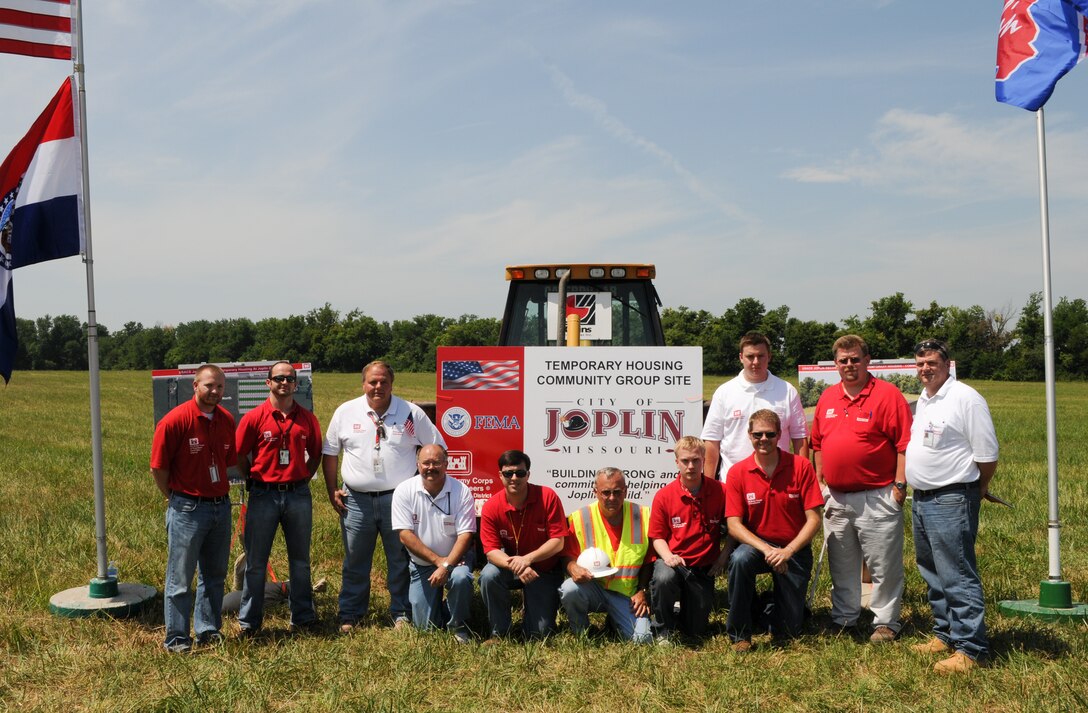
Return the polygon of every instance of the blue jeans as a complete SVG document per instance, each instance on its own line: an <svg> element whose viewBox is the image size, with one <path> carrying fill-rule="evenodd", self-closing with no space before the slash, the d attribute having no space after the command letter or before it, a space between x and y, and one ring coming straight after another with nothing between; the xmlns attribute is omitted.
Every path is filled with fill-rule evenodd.
<svg viewBox="0 0 1088 713"><path fill-rule="evenodd" d="M222 624L222 603L229 557L231 534L231 506L228 497L216 504L199 502L172 494L167 507L165 521L168 540L164 592L165 647L193 642L189 635L190 613L193 609L192 579L197 574L193 630L198 638L219 631Z"/></svg>
<svg viewBox="0 0 1088 713"><path fill-rule="evenodd" d="M309 484L305 483L290 491L267 490L255 487L251 490L246 513L244 541L247 556L245 577L239 613L240 626L244 629L255 631L262 627L267 566L277 527L282 526L288 558L289 594L292 625L304 625L316 622L311 580L310 555L312 524L312 499Z"/></svg>
<svg viewBox="0 0 1088 713"><path fill-rule="evenodd" d="M451 631L464 630L470 611L470 605L473 593L473 575L471 567L464 564L457 565L451 571L444 586L446 593L445 601L443 601L443 588L436 589L430 585L429 578L437 568L432 565L420 565L410 560L409 565L410 578L409 599L411 604L413 625L418 629L425 630L431 627L438 628L447 628Z"/></svg>
<svg viewBox="0 0 1088 713"><path fill-rule="evenodd" d="M781 574L774 573L759 550L747 544L739 544L734 550L729 561L728 587L730 603L726 626L727 633L732 641L749 640L753 632L753 603L756 593L756 579L758 574L771 573L773 580L773 608L768 612L771 631L775 636L797 636L801 631L804 615L805 598L813 561L811 547L807 546L795 553L788 561L787 573Z"/></svg>
<svg viewBox="0 0 1088 713"><path fill-rule="evenodd" d="M560 586L560 599L569 621L573 633L580 634L589 627L589 612L606 612L612 625L623 638L638 643L649 643L652 639L649 617L636 617L632 610L630 597L607 589L597 580L580 583L576 583L568 577Z"/></svg>
<svg viewBox="0 0 1088 713"><path fill-rule="evenodd" d="M934 633L940 640L973 659L988 655L988 642L984 619L984 597L976 560L975 547L981 498L978 488L968 490L921 496L915 491L913 505L913 535L919 572L928 585L928 597L935 620Z"/></svg>
<svg viewBox="0 0 1088 713"><path fill-rule="evenodd" d="M562 573L558 567L540 574L537 580L525 586L510 570L499 568L489 562L480 572L480 590L487 612L493 636L507 636L511 628L511 589L524 588L524 610L523 631L527 638L541 638L555 632L557 615L560 603L559 596L559 587L562 581Z"/></svg>
<svg viewBox="0 0 1088 713"><path fill-rule="evenodd" d="M714 605L715 582L704 570L687 567L674 569L660 559L655 561L651 586L652 609L657 623L662 626L665 634L671 634L679 629L689 636L701 637L706 634L709 622L709 617ZM675 613L676 603L681 603L680 618Z"/></svg>
<svg viewBox="0 0 1088 713"><path fill-rule="evenodd" d="M390 595L390 612L393 619L409 618L410 604L408 594L409 586L408 555L391 525L391 511L392 491L382 494L348 490L348 495L344 498L347 511L341 518L342 540L345 553L342 571L342 585L339 597L339 618L341 622L356 623L368 616L371 586L370 577L377 537L380 533L388 567L387 584Z"/></svg>

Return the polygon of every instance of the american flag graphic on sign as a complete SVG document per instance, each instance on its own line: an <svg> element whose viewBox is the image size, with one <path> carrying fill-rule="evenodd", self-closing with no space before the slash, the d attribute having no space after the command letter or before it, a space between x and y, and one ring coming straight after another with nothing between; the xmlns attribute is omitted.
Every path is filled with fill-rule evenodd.
<svg viewBox="0 0 1088 713"><path fill-rule="evenodd" d="M442 361L442 388L448 390L517 390L520 382L520 366L518 360L497 360L493 361Z"/></svg>

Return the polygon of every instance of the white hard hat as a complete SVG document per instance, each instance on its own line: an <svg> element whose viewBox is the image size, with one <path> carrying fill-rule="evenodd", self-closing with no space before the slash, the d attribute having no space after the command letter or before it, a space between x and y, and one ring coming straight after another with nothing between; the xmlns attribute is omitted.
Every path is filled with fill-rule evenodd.
<svg viewBox="0 0 1088 713"><path fill-rule="evenodd" d="M595 578L598 578L610 576L618 572L617 568L612 566L609 557L606 552L598 548L591 547L584 550L577 559L577 564L582 567L590 571Z"/></svg>

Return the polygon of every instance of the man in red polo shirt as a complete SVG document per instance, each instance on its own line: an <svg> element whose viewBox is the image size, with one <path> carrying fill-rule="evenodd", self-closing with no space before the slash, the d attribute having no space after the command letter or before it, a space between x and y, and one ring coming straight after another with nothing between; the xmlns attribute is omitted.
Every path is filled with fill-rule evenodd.
<svg viewBox="0 0 1088 713"><path fill-rule="evenodd" d="M869 606L873 616L871 642L880 643L894 641L901 626L899 619L904 582L904 526L902 508L906 490L905 454L910 438L912 418L908 404L897 387L868 373L870 358L866 342L857 335L844 335L834 342L833 351L841 382L824 390L817 404L811 434L817 477L827 488L824 519L828 564L833 584L831 619L838 628L854 629L861 611L861 574L863 561L868 567L873 586Z"/></svg>
<svg viewBox="0 0 1088 713"><path fill-rule="evenodd" d="M748 431L754 450L753 455L731 467L726 480L726 513L729 535L739 542L729 561L729 592L730 604L726 627L736 652L745 653L751 649L752 623L752 605L756 590L756 575L771 572L773 579L773 608L768 612L772 634L778 637L798 635L803 621L805 596L812 565L811 541L820 527L820 510L823 499L814 471L808 460L780 450L777 445L781 435L780 418L773 410L763 409L750 416Z"/></svg>
<svg viewBox="0 0 1088 713"><path fill-rule="evenodd" d="M150 464L156 486L168 501L166 516L168 551L164 588L165 648L174 653L188 652L193 646L189 634L190 612L193 608L192 578L198 572L194 625L197 644L213 645L221 642L222 605L231 538L231 510L227 469L236 463L234 436L235 424L232 415L219 405L225 386L225 375L218 366L206 364L195 371L193 383L194 398L176 407L160 420L154 434Z"/></svg>
<svg viewBox="0 0 1088 713"><path fill-rule="evenodd" d="M720 482L703 475L705 444L700 438L686 436L677 441L674 452L679 471L677 479L660 489L653 499L648 536L658 557L654 565L651 587L652 607L657 623L663 627L658 643L671 642L678 628L687 636L700 637L705 634L714 600L714 579L724 568L726 558L720 547L725 508L724 493ZM682 618L677 617L675 609L679 602Z"/></svg>
<svg viewBox="0 0 1088 713"><path fill-rule="evenodd" d="M491 627L491 642L508 635L511 627L510 589L524 588L524 609L523 632L529 638L541 638L555 632L557 614L560 603L559 588L562 583L562 570L558 565L568 528L561 502L552 489L529 483L530 456L520 451L510 449L501 455L498 462L504 488L486 502L481 512L480 539L488 562L480 572L480 588Z"/></svg>
<svg viewBox="0 0 1088 713"><path fill-rule="evenodd" d="M247 561L239 614L241 636L253 636L262 626L267 566L277 527L282 526L289 564L291 624L292 629L313 629L317 623L311 584L310 552L312 521L311 479L321 461L322 434L316 416L294 401L294 394L297 389L297 373L289 361L279 361L270 368L266 382L270 392L268 399L242 417L236 435L240 471L245 476L249 500L246 511L244 539Z"/></svg>

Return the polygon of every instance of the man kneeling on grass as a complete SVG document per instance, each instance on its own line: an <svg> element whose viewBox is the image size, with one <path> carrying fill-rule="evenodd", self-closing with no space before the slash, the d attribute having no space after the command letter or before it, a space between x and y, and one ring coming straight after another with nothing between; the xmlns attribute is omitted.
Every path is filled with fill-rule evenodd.
<svg viewBox="0 0 1088 713"><path fill-rule="evenodd" d="M623 638L639 643L651 643L650 608L647 590L653 567L648 534L650 508L626 500L627 488L623 472L615 467L603 467L596 472L594 490L597 501L580 509L569 517L570 533L566 538L563 554L568 577L560 587L560 597L574 634L582 634L589 626L589 612L607 612L609 622Z"/></svg>
<svg viewBox="0 0 1088 713"><path fill-rule="evenodd" d="M805 597L813 560L810 543L821 525L820 510L825 503L813 468L808 460L778 449L781 431L779 415L766 408L756 412L749 419L748 434L754 448L753 455L731 467L726 482L726 517L729 534L739 542L729 561L729 590L730 606L726 626L734 651L744 653L750 650L753 630L752 607L758 574L770 572L773 578L773 605L768 618L773 635L791 637L799 634L803 620Z"/></svg>
<svg viewBox="0 0 1088 713"><path fill-rule="evenodd" d="M417 629L447 628L459 643L467 643L471 640L466 626L473 589L471 562L471 548L475 531L475 506L471 491L455 478L446 477L448 454L443 445L429 444L422 447L417 456L418 474L397 486L392 496L391 523L409 554L409 599L413 624ZM443 602L443 591L448 595Z"/></svg>

